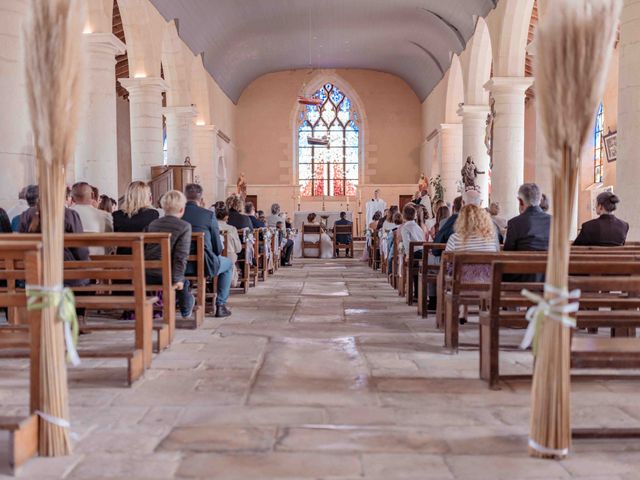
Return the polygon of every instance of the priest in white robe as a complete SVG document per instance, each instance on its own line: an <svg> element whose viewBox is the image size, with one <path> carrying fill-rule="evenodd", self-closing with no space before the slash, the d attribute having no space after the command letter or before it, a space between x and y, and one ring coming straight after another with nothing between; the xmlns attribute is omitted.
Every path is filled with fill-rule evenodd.
<svg viewBox="0 0 640 480"><path fill-rule="evenodd" d="M369 228L368 227L372 221L374 214L379 210L383 215L387 206L386 202L380 198L380 190L376 189L374 192L374 197L366 203L366 221L365 228Z"/></svg>

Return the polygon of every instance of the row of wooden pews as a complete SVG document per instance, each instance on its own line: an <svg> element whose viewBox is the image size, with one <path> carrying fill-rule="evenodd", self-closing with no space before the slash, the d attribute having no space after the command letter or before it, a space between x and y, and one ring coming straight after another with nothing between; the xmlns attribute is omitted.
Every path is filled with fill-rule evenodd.
<svg viewBox="0 0 640 480"><path fill-rule="evenodd" d="M195 267L187 278L192 282L196 302L192 318L176 320L175 291L172 285L170 239L169 233L120 233L92 234L65 234L64 248L104 247L109 254L92 256L86 261L67 260L64 264L64 281L73 290L80 317L81 334L77 348L80 358L123 359L126 363L126 384L130 386L152 365L154 352L159 354L173 342L176 328L198 328L203 322L206 312L215 306L216 281L205 278L204 233L193 233L192 241L196 248L188 260ZM10 433L9 465L14 470L37 452L38 420L35 414L39 404L40 350L40 312L26 310L26 286L42 284L42 248L40 235L10 234L0 236L0 309L5 311L8 323L0 325L0 359L30 358L30 403L26 415L19 417L0 416L0 429ZM240 291L248 291L250 279L264 281L279 268L280 250L277 236L267 229L259 229L243 239L244 252L237 265L244 285ZM161 261L145 260L145 248L151 244L160 245ZM145 272L155 270L161 273L162 283L157 285L147 284ZM110 336L108 332L132 332L128 340L121 334ZM258 252L255 266L251 260L251 251ZM92 332L101 332L99 341L94 341Z"/></svg>
<svg viewBox="0 0 640 480"><path fill-rule="evenodd" d="M524 335L529 323L525 314L535 304L521 293L523 288L542 296L547 262L547 252L456 253L444 252L445 244L412 243L409 252L398 251L399 234L396 230L391 256L387 254L386 239L373 235L369 247L370 266L375 270L381 268L388 281L410 305L417 303L418 314L425 318L434 317L436 327L443 332L443 344L449 353L457 353L459 348L478 349L478 377L486 382L490 389L499 389L501 381L532 376L505 376L500 374L500 351L518 349L519 345L501 344L501 332L517 329ZM572 333L571 356L572 376L577 376L580 370L588 370L588 378L611 378L611 370L640 369L640 339L635 336L640 324L640 245L633 243L622 247L572 247L570 254L569 288L580 290L579 309L575 315L577 327ZM465 329L477 328L479 342L474 344L460 343L460 309L477 313L478 323L469 324ZM464 271L471 265L490 272L490 277L484 282L465 282ZM637 430L606 430L609 436L625 437L640 434ZM602 436L602 432L590 430L574 431L575 436L584 438ZM438 298L435 312L427 309L430 290ZM442 251L439 263L433 260L433 251ZM418 258L414 253L421 245L424 258ZM413 296L414 282L418 282L418 297ZM609 337L596 334L603 329L610 331Z"/></svg>

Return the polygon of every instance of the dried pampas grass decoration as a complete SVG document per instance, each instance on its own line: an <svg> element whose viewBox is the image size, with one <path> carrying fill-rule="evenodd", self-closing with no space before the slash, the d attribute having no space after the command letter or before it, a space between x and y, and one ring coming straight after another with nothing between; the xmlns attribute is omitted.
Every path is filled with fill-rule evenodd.
<svg viewBox="0 0 640 480"><path fill-rule="evenodd" d="M571 441L570 412L570 333L568 312L562 308L569 303L568 287L569 237L579 170L579 159L593 124L596 110L602 97L622 4L622 0L555 0L552 11L541 18L536 37L535 74L538 115L541 120L552 172L553 212L545 290L545 300L559 302L542 320L537 338L536 358L532 390L532 408L529 450L532 457L561 458L568 454Z"/></svg>
<svg viewBox="0 0 640 480"><path fill-rule="evenodd" d="M42 303L41 371L39 413L40 417L40 437L39 454L45 456L57 456L71 453L69 434L69 416L64 327L59 306L62 301L65 180L65 167L73 159L79 107L81 99L80 84L82 36L82 21L79 4L71 0L31 0L31 19L25 31L26 82L34 141L40 197L40 220L43 243L43 286L27 286L28 294L37 296Z"/></svg>

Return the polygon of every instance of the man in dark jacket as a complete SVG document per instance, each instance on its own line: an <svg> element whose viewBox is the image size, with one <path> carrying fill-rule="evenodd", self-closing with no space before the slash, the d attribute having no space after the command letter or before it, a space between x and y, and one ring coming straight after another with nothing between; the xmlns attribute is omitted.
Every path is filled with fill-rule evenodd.
<svg viewBox="0 0 640 480"><path fill-rule="evenodd" d="M232 281L232 262L227 258L222 256L223 249L217 220L213 211L201 207L203 192L202 186L195 184L189 184L185 186L186 205L183 220L190 224L193 232L203 232L205 236L205 274L207 278L218 277L218 284L216 300L216 317L228 317L231 313L226 306ZM195 253L196 244L191 243L191 254Z"/></svg>
<svg viewBox="0 0 640 480"><path fill-rule="evenodd" d="M257 218L254 204L251 202L245 202L245 213L251 222L254 229L265 228L266 224Z"/></svg>
<svg viewBox="0 0 640 480"><path fill-rule="evenodd" d="M462 196L457 196L454 200L452 207L452 214L439 229L434 239L434 243L441 243L446 244L449 238L454 232L454 226L457 219L460 211L462 207ZM441 256L441 250L436 250L432 252L434 256L437 257Z"/></svg>
<svg viewBox="0 0 640 480"><path fill-rule="evenodd" d="M350 244L352 240L352 235L345 234L341 234L336 236L336 243L345 245L346 244ZM340 212L340 219L335 221L333 225L351 226L352 222L346 219L346 212ZM346 256L349 257L349 247L346 250ZM336 248L336 256L339 257L339 252Z"/></svg>
<svg viewBox="0 0 640 480"><path fill-rule="evenodd" d="M149 232L163 232L170 233L172 283L176 289L176 299L183 319L191 316L194 304L194 298L189 289L189 282L185 277L186 267L190 249L192 228L189 223L181 219L184 213L186 201L184 196L180 191L173 190L166 193L162 198L161 205L164 211L165 216L151 222L145 229ZM146 245L144 257L148 260L161 260L161 249L159 244ZM146 274L146 279L148 283L153 285L162 283L162 276L159 270L149 270Z"/></svg>
<svg viewBox="0 0 640 480"><path fill-rule="evenodd" d="M541 194L539 187L533 183L525 183L519 188L518 195L520 214L508 221L505 241L504 246L504 251L546 251L548 248L551 216L546 213L540 208Z"/></svg>

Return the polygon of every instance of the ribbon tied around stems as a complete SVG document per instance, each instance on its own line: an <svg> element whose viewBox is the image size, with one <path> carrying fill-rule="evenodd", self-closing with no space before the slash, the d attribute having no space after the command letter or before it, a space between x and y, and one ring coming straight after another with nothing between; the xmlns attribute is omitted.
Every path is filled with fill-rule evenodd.
<svg viewBox="0 0 640 480"><path fill-rule="evenodd" d="M36 285L27 285L26 289L27 303L27 308L29 311L55 307L58 318L63 322L65 343L67 351L68 359L73 366L80 365L80 359L76 349L77 340L79 331L78 320L75 307L75 298L73 292L70 288L60 285L52 287L48 287Z"/></svg>
<svg viewBox="0 0 640 480"><path fill-rule="evenodd" d="M565 326L572 328L576 328L576 319L570 315L579 311L579 299L582 292L578 289L569 292L567 289L560 289L545 283L544 289L544 293L552 295L553 298L547 299L526 289L521 290L521 294L536 304L528 309L525 318L529 323L524 337L520 345L520 349L526 349L534 342L534 354L536 349L535 340L541 323L545 317L549 318L560 323ZM577 300L572 302L569 300Z"/></svg>

